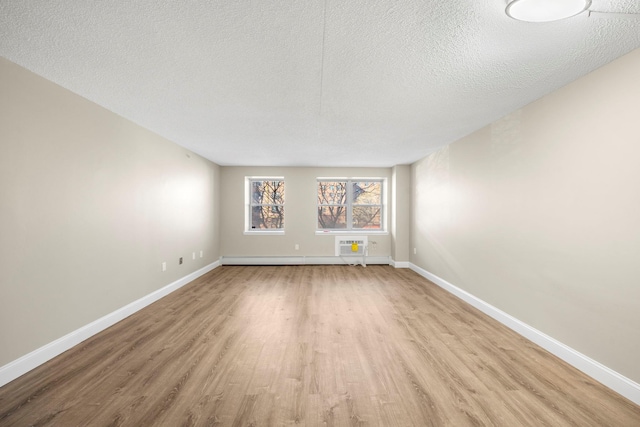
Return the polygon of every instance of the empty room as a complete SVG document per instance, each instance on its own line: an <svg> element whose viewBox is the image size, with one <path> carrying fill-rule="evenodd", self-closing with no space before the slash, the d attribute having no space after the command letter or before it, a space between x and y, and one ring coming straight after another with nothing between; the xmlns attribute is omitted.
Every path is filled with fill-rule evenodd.
<svg viewBox="0 0 640 427"><path fill-rule="evenodd" d="M636 0L344 1L123 1L97 2L4 0L0 2L0 426L640 426L640 6Z"/></svg>

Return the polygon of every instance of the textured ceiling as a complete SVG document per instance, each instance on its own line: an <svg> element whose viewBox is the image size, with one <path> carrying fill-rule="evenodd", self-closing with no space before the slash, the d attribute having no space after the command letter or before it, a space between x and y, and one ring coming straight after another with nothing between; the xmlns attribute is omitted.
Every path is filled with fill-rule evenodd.
<svg viewBox="0 0 640 427"><path fill-rule="evenodd" d="M408 164L640 46L640 16L628 15L584 14L560 22L535 24L515 21L504 15L505 0L316 0L208 1L120 0L102 1L42 0L0 0L0 55L221 165L342 166L385 166ZM639 0L593 0L591 10L640 13Z"/></svg>

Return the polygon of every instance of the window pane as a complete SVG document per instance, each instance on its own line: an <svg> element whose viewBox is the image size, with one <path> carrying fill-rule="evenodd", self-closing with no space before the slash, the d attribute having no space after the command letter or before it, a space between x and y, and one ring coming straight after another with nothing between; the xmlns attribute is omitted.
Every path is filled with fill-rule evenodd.
<svg viewBox="0 0 640 427"><path fill-rule="evenodd" d="M378 181L372 182L352 182L353 190L353 204L362 204L381 205L381 193L382 183Z"/></svg>
<svg viewBox="0 0 640 427"><path fill-rule="evenodd" d="M318 207L318 228L323 229L339 229L346 228L346 206L324 206L322 207Z"/></svg>
<svg viewBox="0 0 640 427"><path fill-rule="evenodd" d="M353 228L362 229L381 229L381 206L353 206Z"/></svg>
<svg viewBox="0 0 640 427"><path fill-rule="evenodd" d="M341 205L346 203L346 193L347 185L346 181L320 181L318 184L318 204L332 204Z"/></svg>
<svg viewBox="0 0 640 427"><path fill-rule="evenodd" d="M280 229L284 228L284 206L252 206L251 211L252 214L251 219L251 229Z"/></svg>
<svg viewBox="0 0 640 427"><path fill-rule="evenodd" d="M251 181L251 193L252 204L284 204L284 181Z"/></svg>

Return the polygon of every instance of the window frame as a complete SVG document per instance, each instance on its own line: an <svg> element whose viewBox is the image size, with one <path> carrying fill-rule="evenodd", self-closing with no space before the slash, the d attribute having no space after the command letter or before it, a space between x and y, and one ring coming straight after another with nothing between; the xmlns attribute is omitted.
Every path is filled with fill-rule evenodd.
<svg viewBox="0 0 640 427"><path fill-rule="evenodd" d="M286 195L286 189L285 178L282 176L245 176L245 218L244 235L281 235L285 234L286 217L282 228L262 229L252 228L252 218L253 208L257 206L279 206L284 210L286 203L286 198L282 204L262 203L254 203L252 195L253 182L274 181L281 181L285 187L283 191Z"/></svg>
<svg viewBox="0 0 640 427"><path fill-rule="evenodd" d="M387 188L387 178L383 177L317 177L315 186L316 198L316 213L315 217L316 227L316 234L388 234L387 225L387 204L386 200ZM346 207L345 228L320 228L318 217L320 208L324 206L343 206L340 204L322 204L318 199L319 186L320 182L346 182L346 203L343 205ZM353 228L353 206L380 206L380 229ZM380 204L353 204L353 182L380 182Z"/></svg>

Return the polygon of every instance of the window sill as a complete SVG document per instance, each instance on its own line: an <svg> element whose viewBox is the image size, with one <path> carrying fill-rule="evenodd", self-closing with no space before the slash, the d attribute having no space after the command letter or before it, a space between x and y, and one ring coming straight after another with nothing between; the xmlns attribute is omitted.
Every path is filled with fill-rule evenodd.
<svg viewBox="0 0 640 427"><path fill-rule="evenodd" d="M315 234L318 235L389 235L388 231L382 230L316 230Z"/></svg>
<svg viewBox="0 0 640 427"><path fill-rule="evenodd" d="M244 231L244 235L284 235L286 231L282 230L262 230L258 231Z"/></svg>

